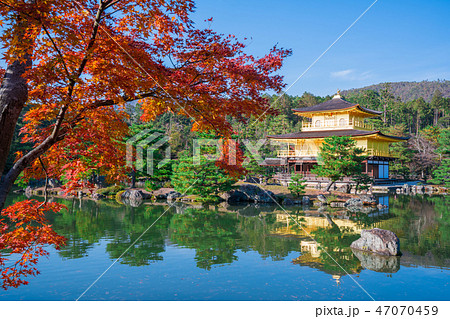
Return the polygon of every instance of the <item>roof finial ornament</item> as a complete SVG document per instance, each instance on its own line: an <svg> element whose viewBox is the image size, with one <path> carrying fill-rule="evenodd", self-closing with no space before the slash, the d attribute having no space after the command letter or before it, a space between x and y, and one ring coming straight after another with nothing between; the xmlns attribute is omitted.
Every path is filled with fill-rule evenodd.
<svg viewBox="0 0 450 319"><path fill-rule="evenodd" d="M336 99L341 98L340 91L338 88L337 92L333 97L333 99Z"/></svg>

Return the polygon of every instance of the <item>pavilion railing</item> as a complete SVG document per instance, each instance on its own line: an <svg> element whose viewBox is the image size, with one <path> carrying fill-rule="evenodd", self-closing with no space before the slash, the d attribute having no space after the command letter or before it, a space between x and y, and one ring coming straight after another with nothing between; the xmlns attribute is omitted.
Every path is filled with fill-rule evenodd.
<svg viewBox="0 0 450 319"><path fill-rule="evenodd" d="M374 125L358 120L324 120L326 121L304 122L302 124L302 129L310 130L313 129L318 129L316 130L331 128L339 128L343 129L350 128L356 128L372 130L374 129Z"/></svg>
<svg viewBox="0 0 450 319"><path fill-rule="evenodd" d="M299 150L280 150L277 152L277 156L280 157L297 157L310 156L314 156L318 155L315 153Z"/></svg>

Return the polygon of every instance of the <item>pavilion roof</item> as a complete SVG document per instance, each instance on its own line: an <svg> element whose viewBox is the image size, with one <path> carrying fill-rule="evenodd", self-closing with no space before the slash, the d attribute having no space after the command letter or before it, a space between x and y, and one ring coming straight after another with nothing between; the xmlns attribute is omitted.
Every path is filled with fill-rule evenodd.
<svg viewBox="0 0 450 319"><path fill-rule="evenodd" d="M382 137L393 139L402 140L407 140L407 137L401 137L386 135L378 131L357 130L353 129L348 129L344 130L328 130L312 131L308 131L292 133L277 135L270 135L266 137L273 139L304 139L319 138L323 138L333 136L350 136L352 137L357 136L378 135Z"/></svg>
<svg viewBox="0 0 450 319"><path fill-rule="evenodd" d="M358 104L351 103L339 97L335 97L332 99L327 101L313 106L293 109L294 112L303 113L323 112L332 111L342 110L352 108L356 108L366 113L372 114L375 116L382 114L382 112L380 111L373 110L363 107Z"/></svg>

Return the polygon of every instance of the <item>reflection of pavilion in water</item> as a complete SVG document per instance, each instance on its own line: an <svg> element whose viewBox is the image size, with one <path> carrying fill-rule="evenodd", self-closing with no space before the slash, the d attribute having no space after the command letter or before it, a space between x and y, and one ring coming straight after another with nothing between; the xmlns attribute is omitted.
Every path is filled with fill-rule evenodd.
<svg viewBox="0 0 450 319"><path fill-rule="evenodd" d="M326 252L320 249L320 244L313 240L303 240L300 242L301 254L302 255L292 260L293 264L297 264L301 266L305 266L317 269L329 274L331 274L337 285L340 285L340 281L341 277L347 274L357 274L361 272L362 268L360 262L353 263L349 263L355 265L348 267L347 262L344 266L345 271L340 268L340 265L336 265L335 270L327 266L322 254ZM351 252L345 256L342 257L347 260L356 258ZM338 262L342 263L342 259ZM333 259L331 262L334 263Z"/></svg>
<svg viewBox="0 0 450 319"><path fill-rule="evenodd" d="M278 236L284 236L298 238L300 242L301 255L291 261L295 264L315 268L331 275L338 285L340 285L340 279L347 274L355 274L360 273L362 269L361 264L348 247L345 248L346 252L342 251L342 248L334 247L321 247L320 243L316 242L312 233L317 230L321 229L334 228L344 229L348 232L358 234L365 227L350 219L347 214L343 213L332 217L326 214L320 216L315 210L301 215L277 214L276 217L277 222L284 225L276 228L271 234ZM328 258L327 253L331 252L340 254L339 265L335 263L332 258ZM344 270L340 267L341 263L345 263Z"/></svg>
<svg viewBox="0 0 450 319"><path fill-rule="evenodd" d="M309 212L311 213L305 212L304 215L299 216L291 214L282 213L276 215L276 221L286 225L277 228L273 233L279 235L305 235L309 237L309 233L320 228L326 228L334 225L340 228L345 227L359 234L364 227L353 220L349 219L348 215L340 215L329 217L321 215L314 211ZM301 225L301 228L297 225Z"/></svg>
<svg viewBox="0 0 450 319"><path fill-rule="evenodd" d="M291 235L295 237L299 235L305 235L309 237L308 234L315 230L331 226L336 226L340 228L346 227L346 229L359 234L366 226L351 219L351 212L344 210L339 212L335 212L331 217L326 211L321 213L316 210L312 210L308 211L304 211L302 215L282 213L276 214L276 221L286 225L278 228L272 234L282 235L286 236ZM373 218L373 222L372 226L376 226L382 219L387 217L389 213L389 196L381 196L377 198L379 204L386 206L381 209L375 209L375 211L366 213L367 217ZM299 223L301 227L298 226Z"/></svg>

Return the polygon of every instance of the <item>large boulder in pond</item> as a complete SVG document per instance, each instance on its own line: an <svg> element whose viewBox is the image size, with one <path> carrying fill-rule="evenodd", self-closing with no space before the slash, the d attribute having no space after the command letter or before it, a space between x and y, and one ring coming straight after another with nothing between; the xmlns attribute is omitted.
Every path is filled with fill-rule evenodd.
<svg viewBox="0 0 450 319"><path fill-rule="evenodd" d="M126 205L133 207L139 207L143 202L145 196L143 192L141 190L133 189L127 189L120 195L121 197L122 202Z"/></svg>
<svg viewBox="0 0 450 319"><path fill-rule="evenodd" d="M144 194L141 190L135 189L127 189L121 194L121 198L124 199L126 199L134 201L142 201L144 198Z"/></svg>
<svg viewBox="0 0 450 319"><path fill-rule="evenodd" d="M255 185L245 184L240 186L238 190L243 193L247 196L249 201L251 202L260 203L275 203L276 198L273 192L264 190L257 186Z"/></svg>
<svg viewBox="0 0 450 319"><path fill-rule="evenodd" d="M138 207L142 205L143 201L143 199L137 198L122 198L122 203L128 206L134 207Z"/></svg>
<svg viewBox="0 0 450 319"><path fill-rule="evenodd" d="M325 196L321 194L320 193L317 197L317 200L322 203L325 204L327 204L327 200Z"/></svg>
<svg viewBox="0 0 450 319"><path fill-rule="evenodd" d="M102 194L100 194L96 192L95 191L92 195L92 199L96 200L100 200L106 198L106 196Z"/></svg>
<svg viewBox="0 0 450 319"><path fill-rule="evenodd" d="M359 198L350 198L345 202L344 206L348 208L351 207L358 207L358 208L363 206L364 204L363 200L362 200Z"/></svg>
<svg viewBox="0 0 450 319"><path fill-rule="evenodd" d="M227 203L232 204L244 202L248 202L249 200L248 196L244 193L242 191L236 190L233 190L226 192L220 196L223 200L224 199Z"/></svg>
<svg viewBox="0 0 450 319"><path fill-rule="evenodd" d="M353 242L350 247L357 250L374 253L387 256L395 256L400 255L400 243L398 237L392 231L376 228L369 230L361 230L361 238Z"/></svg>
<svg viewBox="0 0 450 319"><path fill-rule="evenodd" d="M365 206L366 205L377 205L378 202L377 201L375 196L367 194L363 194L365 195L360 195L359 197Z"/></svg>
<svg viewBox="0 0 450 319"><path fill-rule="evenodd" d="M168 193L166 198L167 198L168 203L169 202L171 202L183 196L182 195L182 194L178 192L174 191L172 191Z"/></svg>
<svg viewBox="0 0 450 319"><path fill-rule="evenodd" d="M282 205L285 206L291 206L295 204L290 198L284 198L282 201Z"/></svg>
<svg viewBox="0 0 450 319"><path fill-rule="evenodd" d="M311 205L311 202L310 197L306 196L303 196L302 199L302 204L306 206L307 205Z"/></svg>
<svg viewBox="0 0 450 319"><path fill-rule="evenodd" d="M348 212L355 213L359 213L370 214L378 211L378 208L373 206L347 206L349 207L345 207Z"/></svg>

